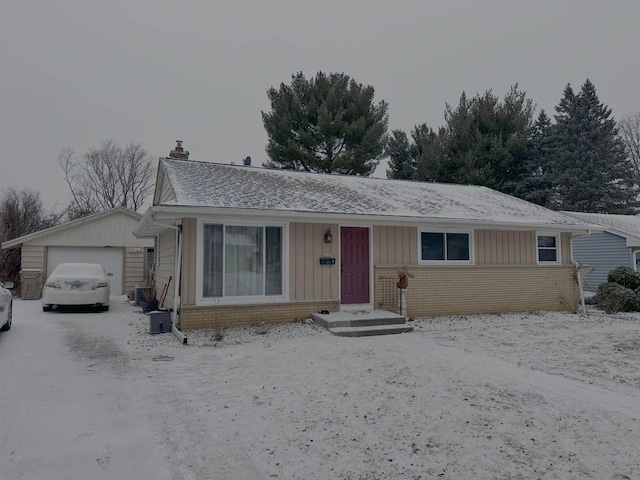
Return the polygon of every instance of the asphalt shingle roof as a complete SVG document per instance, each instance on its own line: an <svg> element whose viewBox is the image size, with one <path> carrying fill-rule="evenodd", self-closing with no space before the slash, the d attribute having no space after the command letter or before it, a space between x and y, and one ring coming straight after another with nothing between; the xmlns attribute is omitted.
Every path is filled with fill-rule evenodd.
<svg viewBox="0 0 640 480"><path fill-rule="evenodd" d="M584 222L599 225L605 228L624 235L633 236L640 238L640 217L635 215L598 214L596 213L569 212L564 212L569 215L576 217Z"/></svg>
<svg viewBox="0 0 640 480"><path fill-rule="evenodd" d="M582 226L583 222L571 217L490 189L486 187L418 182L279 170L196 161L189 161L164 158L160 163L175 192L176 200L160 204L165 205L282 211L327 214L387 216L415 219L423 218L427 219L485 221L517 224Z"/></svg>

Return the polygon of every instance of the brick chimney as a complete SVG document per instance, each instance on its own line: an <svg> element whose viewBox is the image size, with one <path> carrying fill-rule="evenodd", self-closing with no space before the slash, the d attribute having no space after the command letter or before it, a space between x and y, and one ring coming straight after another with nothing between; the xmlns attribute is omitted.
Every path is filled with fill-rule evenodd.
<svg viewBox="0 0 640 480"><path fill-rule="evenodd" d="M182 146L182 140L176 140L177 145L176 145L175 149L171 150L170 155L169 153L169 158L188 160L189 156L189 152L184 150Z"/></svg>

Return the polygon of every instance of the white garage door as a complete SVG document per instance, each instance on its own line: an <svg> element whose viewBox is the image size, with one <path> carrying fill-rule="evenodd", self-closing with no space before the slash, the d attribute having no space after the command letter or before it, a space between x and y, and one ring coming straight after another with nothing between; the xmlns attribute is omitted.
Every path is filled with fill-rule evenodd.
<svg viewBox="0 0 640 480"><path fill-rule="evenodd" d="M112 273L109 277L111 290L111 294L116 295L122 294L123 266L123 256L122 249L118 248L90 248L48 247L47 270L47 276L50 275L54 268L61 263L79 262L84 263L97 263L101 264L107 273Z"/></svg>

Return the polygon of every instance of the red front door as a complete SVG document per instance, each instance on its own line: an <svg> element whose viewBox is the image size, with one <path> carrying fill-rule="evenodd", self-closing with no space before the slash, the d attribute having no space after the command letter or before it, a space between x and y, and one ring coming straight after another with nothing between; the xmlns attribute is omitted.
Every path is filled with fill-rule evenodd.
<svg viewBox="0 0 640 480"><path fill-rule="evenodd" d="M369 229L357 227L343 227L340 229L341 267L341 304L361 304L370 302L369 293L370 274L369 270Z"/></svg>

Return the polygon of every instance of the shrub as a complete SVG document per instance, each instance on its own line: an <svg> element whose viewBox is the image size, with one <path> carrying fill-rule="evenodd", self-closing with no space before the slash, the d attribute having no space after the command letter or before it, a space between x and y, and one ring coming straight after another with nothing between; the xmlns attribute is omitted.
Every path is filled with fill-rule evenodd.
<svg viewBox="0 0 640 480"><path fill-rule="evenodd" d="M633 299L629 302L627 306L629 311L640 311L640 287L634 291L635 294Z"/></svg>
<svg viewBox="0 0 640 480"><path fill-rule="evenodd" d="M608 282L615 283L623 286L630 289L635 290L640 286L640 274L639 274L628 267L618 267L611 271L610 271L607 278Z"/></svg>
<svg viewBox="0 0 640 480"><path fill-rule="evenodd" d="M594 297L594 302L597 307L603 310L607 313L613 313L623 311L629 311L636 308L636 292L619 284L611 282L607 282L600 285L596 294Z"/></svg>

